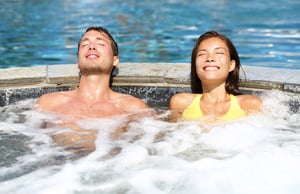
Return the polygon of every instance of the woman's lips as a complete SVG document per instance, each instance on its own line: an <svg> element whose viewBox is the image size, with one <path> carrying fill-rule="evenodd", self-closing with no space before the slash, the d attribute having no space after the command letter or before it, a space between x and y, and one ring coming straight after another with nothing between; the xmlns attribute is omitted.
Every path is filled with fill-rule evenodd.
<svg viewBox="0 0 300 194"><path fill-rule="evenodd" d="M203 70L208 71L215 71L220 69L220 67L218 66L205 66L204 65Z"/></svg>

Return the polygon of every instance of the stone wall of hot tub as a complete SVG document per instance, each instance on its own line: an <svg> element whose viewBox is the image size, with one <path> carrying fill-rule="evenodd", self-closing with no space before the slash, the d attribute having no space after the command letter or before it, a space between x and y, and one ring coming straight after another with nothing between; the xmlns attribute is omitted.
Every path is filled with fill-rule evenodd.
<svg viewBox="0 0 300 194"><path fill-rule="evenodd" d="M190 72L190 68L189 64L183 63L121 63L118 69L118 74L114 77L112 88L117 91L133 95L146 101L152 107L167 107L170 97L176 93L185 92L190 92L189 78ZM0 69L0 106L4 106L18 101L30 98L37 98L43 94L56 91L69 90L73 89L77 86L79 81L77 65L73 64L67 65L35 66L36 67ZM241 74L241 90L245 93L254 93L258 94L266 90L270 90L275 89L294 94L300 95L300 70L296 70L243 66L245 74ZM296 107L298 103L290 103Z"/></svg>

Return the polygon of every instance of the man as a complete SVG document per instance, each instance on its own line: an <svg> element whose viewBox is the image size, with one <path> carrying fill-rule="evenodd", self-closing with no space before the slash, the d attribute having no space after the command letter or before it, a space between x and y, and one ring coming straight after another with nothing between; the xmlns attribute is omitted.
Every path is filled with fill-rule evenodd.
<svg viewBox="0 0 300 194"><path fill-rule="evenodd" d="M113 68L117 67L119 63L118 52L118 46L117 44L111 35L105 28L99 27L89 27L82 36L78 44L78 65L81 75L78 89L70 91L57 92L46 94L40 97L37 102L37 106L39 109L58 113L62 115L68 115L75 119L94 118L102 118L111 117L117 115L128 114L149 108L142 100L127 94L124 94L113 91L110 87L111 75ZM94 150L94 144L90 142L95 140L96 130L90 130L90 134L86 135L87 130L81 129L75 122L63 124L64 127L69 127L76 131L76 133L63 133L53 138L61 145L73 144L80 140L86 139L88 150ZM84 136L78 136L78 132L82 132L86 132ZM116 130L116 134L120 132L120 130Z"/></svg>
<svg viewBox="0 0 300 194"><path fill-rule="evenodd" d="M118 93L114 91L110 88L111 73L114 67L117 67L119 63L118 52L118 47L116 42L107 30L101 27L89 27L83 35L78 44L78 65L81 75L78 89L70 91L57 92L43 95L37 102L38 106L43 109L69 115L72 115L79 118L90 117L108 117L120 114L123 114L138 110L147 109L148 107L143 101L130 95Z"/></svg>

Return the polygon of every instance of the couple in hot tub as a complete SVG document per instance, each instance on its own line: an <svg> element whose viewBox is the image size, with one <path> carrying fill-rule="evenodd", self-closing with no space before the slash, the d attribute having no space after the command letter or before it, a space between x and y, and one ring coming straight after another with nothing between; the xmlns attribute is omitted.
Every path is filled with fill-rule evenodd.
<svg viewBox="0 0 300 194"><path fill-rule="evenodd" d="M197 40L193 49L191 57L191 85L192 93L179 93L171 97L169 104L169 108L177 120L186 121L194 121L198 120L206 122L216 122L237 119L246 116L251 113L260 111L262 100L257 96L241 94L239 90L239 73L241 64L235 47L227 37L214 31L208 31L200 36ZM120 115L145 115L153 114L149 106L139 99L130 95L116 92L110 88L111 74L113 69L118 66L119 62L118 51L118 46L111 34L104 27L91 27L87 29L82 36L78 44L78 65L81 75L79 85L75 90L50 93L40 97L37 102L37 108L44 111L55 112L64 115L68 115L78 119L89 118L105 118Z"/></svg>

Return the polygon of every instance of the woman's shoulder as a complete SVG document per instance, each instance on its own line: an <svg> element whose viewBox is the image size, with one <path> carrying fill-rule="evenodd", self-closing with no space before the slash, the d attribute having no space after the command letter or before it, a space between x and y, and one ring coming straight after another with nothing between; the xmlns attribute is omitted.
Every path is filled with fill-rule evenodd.
<svg viewBox="0 0 300 194"><path fill-rule="evenodd" d="M182 110L184 109L191 104L193 100L197 94L189 93L180 93L172 96L169 103L169 108L172 109Z"/></svg>
<svg viewBox="0 0 300 194"><path fill-rule="evenodd" d="M244 95L240 95L236 96L239 104L242 109L246 111L261 111L262 99L257 96L246 94L242 94Z"/></svg>

